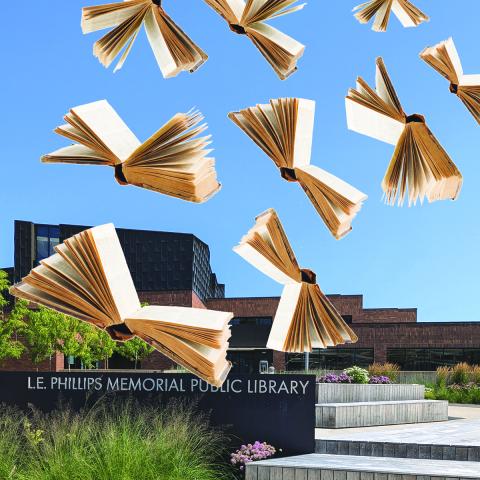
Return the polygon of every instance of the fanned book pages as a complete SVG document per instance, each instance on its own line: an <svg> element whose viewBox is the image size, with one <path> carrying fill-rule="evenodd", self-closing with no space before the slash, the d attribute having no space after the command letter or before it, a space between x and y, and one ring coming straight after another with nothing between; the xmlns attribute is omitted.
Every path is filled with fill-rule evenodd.
<svg viewBox="0 0 480 480"><path fill-rule="evenodd" d="M234 251L259 270L284 286L267 344L267 348L287 352L309 352L314 348L323 348L357 341L357 337L316 283L316 275L310 270L300 268L278 217L272 208L256 217L256 223L242 239L239 245L234 247Z"/></svg>
<svg viewBox="0 0 480 480"><path fill-rule="evenodd" d="M367 196L347 183L324 170L310 164L315 108L315 101L298 98L282 98L272 100L268 103L229 113L229 118L249 136L275 163L284 179L291 182L298 182L333 235L338 239L350 232L352 221L360 209Z"/></svg>
<svg viewBox="0 0 480 480"><path fill-rule="evenodd" d="M450 38L432 47L428 47L420 53L420 57L450 82L450 92L458 96L468 109L478 123L480 123L480 74L474 74L464 75L461 61L452 38Z"/></svg>
<svg viewBox="0 0 480 480"><path fill-rule="evenodd" d="M130 184L189 201L198 203L206 201L221 188L217 180L214 159L207 156L212 151L206 148L210 143L210 136L197 136L207 129L207 124L201 124L203 117L199 112L194 111L176 114L146 141L142 144L136 137L106 100L103 100L72 108L64 118L66 124L55 128L56 133L76 142L75 144L62 148L42 157L43 163L65 163L86 165L88 164L114 167L116 180L122 185Z"/></svg>
<svg viewBox="0 0 480 480"><path fill-rule="evenodd" d="M296 40L264 22L272 19L295 12L303 8L305 4L291 6L299 0L241 0L204 0L210 6L228 22L230 28L234 33L247 36L270 64L280 79L284 80L297 70L297 62L303 54L305 46Z"/></svg>
<svg viewBox="0 0 480 480"><path fill-rule="evenodd" d="M348 128L361 134L395 145L395 150L382 183L386 203L402 205L408 195L408 205L416 204L419 199L422 203L425 197L431 202L446 199L456 199L462 187L462 176L454 163L426 125L424 116L418 114L406 115L401 105L382 59L378 58L376 64L376 90L372 89L362 78L358 78L356 89L350 89L346 101L346 109Z"/></svg>
<svg viewBox="0 0 480 480"><path fill-rule="evenodd" d="M193 72L207 60L207 56L173 21L163 9L161 0L124 0L126 1L94 6L84 7L82 13L82 30L84 34L109 28L113 28L94 44L93 53L105 67L109 67L116 57L120 57L114 71L119 70L123 65L137 37L142 25L144 25L148 39L160 69L165 78L173 77L184 71Z"/></svg>
<svg viewBox="0 0 480 480"><path fill-rule="evenodd" d="M429 21L429 17L417 7L407 0L370 0L354 8L355 16L358 21L363 24L367 23L374 17L372 29L378 32L386 32L391 13L393 13L404 27L415 27L419 25L423 22Z"/></svg>
<svg viewBox="0 0 480 480"><path fill-rule="evenodd" d="M231 366L226 357L230 332L229 322L233 313L192 308L155 306L141 307L116 231L111 223L81 232L55 247L56 253L40 262L22 281L11 288L12 295L44 306L79 319L106 331L116 340L123 341L137 336L197 376L214 385L220 386L227 376Z"/></svg>

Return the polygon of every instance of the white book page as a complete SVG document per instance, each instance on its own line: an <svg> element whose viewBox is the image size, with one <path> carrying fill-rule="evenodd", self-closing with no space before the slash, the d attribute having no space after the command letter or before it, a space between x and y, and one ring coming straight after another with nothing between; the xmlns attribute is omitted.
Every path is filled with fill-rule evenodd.
<svg viewBox="0 0 480 480"><path fill-rule="evenodd" d="M405 127L404 123L366 107L346 97L346 105L347 125L349 129L359 133L393 145L396 145Z"/></svg>
<svg viewBox="0 0 480 480"><path fill-rule="evenodd" d="M416 25L407 13L402 7L398 1L399 0L394 0L392 6L392 11L396 16L400 22L404 27L415 27Z"/></svg>
<svg viewBox="0 0 480 480"><path fill-rule="evenodd" d="M247 30L253 30L259 34L267 38L271 41L275 43L281 48L285 50L292 56L296 58L300 56L303 53L305 46L296 40L280 31L264 23L260 22L256 22L248 25Z"/></svg>
<svg viewBox="0 0 480 480"><path fill-rule="evenodd" d="M289 284L284 287L278 307L275 315L267 344L267 348L283 352L285 343L292 321L295 310L298 303L299 295L302 288L302 283L292 283L294 284Z"/></svg>
<svg viewBox="0 0 480 480"><path fill-rule="evenodd" d="M480 74L471 74L469 75L463 75L460 79L460 85L465 86L480 86Z"/></svg>
<svg viewBox="0 0 480 480"><path fill-rule="evenodd" d="M315 109L315 100L299 99L298 106L297 121L295 131L294 156L293 163L293 167L302 167L310 164L313 136Z"/></svg>
<svg viewBox="0 0 480 480"><path fill-rule="evenodd" d="M110 160L102 157L97 151L82 145L74 144L74 145L63 147L49 154L42 156L42 162L47 163L53 163L57 162L62 163L74 163L85 164L108 165L112 164Z"/></svg>
<svg viewBox="0 0 480 480"><path fill-rule="evenodd" d="M149 320L153 322L163 323L164 322L172 324L186 326L196 328L209 329L218 331L222 331L233 317L233 313L220 311L195 308L167 306L146 306L129 315L128 322L138 320ZM161 328L160 324L157 328Z"/></svg>
<svg viewBox="0 0 480 480"><path fill-rule="evenodd" d="M153 9L150 10L145 17L144 23L147 36L155 57L163 76L167 78L174 76L179 72L179 68L176 63L168 47L163 35L155 18L155 15Z"/></svg>
<svg viewBox="0 0 480 480"><path fill-rule="evenodd" d="M454 43L453 39L451 37L445 41L445 47L447 51L451 61L454 66L456 74L460 80L463 75L463 69L459 55Z"/></svg>
<svg viewBox="0 0 480 480"><path fill-rule="evenodd" d="M96 227L90 229L100 258L102 267L114 301L121 319L123 320L141 308L140 302L121 246L113 224L108 224Z"/></svg>
<svg viewBox="0 0 480 480"><path fill-rule="evenodd" d="M75 107L71 109L88 127L105 145L120 161L124 161L141 143L116 112L105 99L95 102Z"/></svg>
<svg viewBox="0 0 480 480"><path fill-rule="evenodd" d="M294 282L296 281L281 271L249 244L244 243L234 247L233 250L248 262L260 271L274 280L283 285Z"/></svg>
<svg viewBox="0 0 480 480"><path fill-rule="evenodd" d="M245 7L245 1L243 0L223 0L228 6L232 12L235 16L238 22L240 22L241 18L242 18Z"/></svg>
<svg viewBox="0 0 480 480"><path fill-rule="evenodd" d="M351 202L356 204L364 201L367 199L367 195L365 194L346 182L330 173L314 165L309 165L301 168L301 170L316 178L321 182L350 200ZM342 211L338 209L339 214Z"/></svg>

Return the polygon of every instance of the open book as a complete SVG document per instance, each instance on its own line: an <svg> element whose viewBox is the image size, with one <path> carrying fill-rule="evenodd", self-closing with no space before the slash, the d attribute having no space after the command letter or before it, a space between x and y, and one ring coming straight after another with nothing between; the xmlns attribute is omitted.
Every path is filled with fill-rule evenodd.
<svg viewBox="0 0 480 480"><path fill-rule="evenodd" d="M452 38L450 38L432 47L427 47L420 53L420 57L450 82L450 92L457 95L474 117L479 124L480 122L480 74L464 75L461 61Z"/></svg>
<svg viewBox="0 0 480 480"><path fill-rule="evenodd" d="M408 191L408 205L416 204L417 200L423 201L426 196L429 202L446 199L456 199L462 186L462 176L454 163L426 125L424 116L418 114L406 115L401 105L382 59L378 58L376 62L376 92L362 78L358 78L356 89L350 89L346 98L347 127L352 130L390 144L395 145L395 150L382 183L386 203L394 205L397 200L399 206L403 204Z"/></svg>
<svg viewBox="0 0 480 480"><path fill-rule="evenodd" d="M210 143L210 136L196 137L208 128L206 124L200 124L204 117L198 112L178 113L142 144L136 137L106 100L103 100L72 108L64 118L67 123L56 128L54 132L78 143L60 149L42 157L42 163L64 163L101 165L114 167L116 180L122 185L130 184L189 201L196 202L204 202L220 189L216 176L214 159L206 156L212 151L206 148Z"/></svg>
<svg viewBox="0 0 480 480"><path fill-rule="evenodd" d="M374 17L372 29L378 32L386 32L391 12L393 12L404 27L415 27L425 21L429 21L429 17L419 9L407 0L370 0L354 8L356 12L355 16L358 21L363 24L367 23Z"/></svg>
<svg viewBox="0 0 480 480"><path fill-rule="evenodd" d="M231 30L237 34L245 35L250 39L273 68L280 79L284 80L297 70L297 61L303 54L305 46L287 35L265 23L268 20L297 11L303 8L305 4L293 6L298 0L245 0L205 0L211 7L227 21Z"/></svg>
<svg viewBox="0 0 480 480"><path fill-rule="evenodd" d="M284 286L267 344L267 348L288 352L309 352L314 348L323 348L357 341L357 337L316 283L316 275L310 270L300 269L277 214L272 208L256 217L256 223L242 239L239 245L234 247L234 251L259 270Z"/></svg>
<svg viewBox="0 0 480 480"><path fill-rule="evenodd" d="M119 70L123 65L143 24L145 28L149 42L164 78L174 77L182 71L194 71L206 61L208 57L173 21L162 8L161 0L125 0L125 1L83 8L81 26L84 34L108 28L113 29L94 44L94 54L105 67L109 67L116 57L121 55L114 71Z"/></svg>
<svg viewBox="0 0 480 480"><path fill-rule="evenodd" d="M82 320L108 332L116 340L126 340L136 335L170 358L209 383L220 387L232 366L225 360L230 335L229 324L233 313L192 308L155 306L141 307L116 231L111 223L81 232L55 247L56 253L43 261L9 291L13 295Z"/></svg>
<svg viewBox="0 0 480 480"><path fill-rule="evenodd" d="M342 180L316 166L310 165L315 109L315 101L298 98L281 98L273 100L268 104L257 105L237 112L231 112L228 117L247 134L273 161L280 170L281 175L285 180L299 183L333 235L338 239L346 235L351 229L351 222L360 209L367 196Z"/></svg>

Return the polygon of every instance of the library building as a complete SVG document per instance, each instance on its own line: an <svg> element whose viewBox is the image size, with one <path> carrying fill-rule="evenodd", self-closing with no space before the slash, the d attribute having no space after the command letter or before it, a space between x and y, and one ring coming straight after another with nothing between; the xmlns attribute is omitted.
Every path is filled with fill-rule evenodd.
<svg viewBox="0 0 480 480"><path fill-rule="evenodd" d="M406 371L433 371L439 366L456 364L463 361L473 364L480 364L480 322L464 322L456 318L449 322L418 322L416 308L364 308L362 294L332 294L328 296L343 317L352 327L359 338L356 344L316 350L306 357L301 354L290 354L266 349L266 343L280 297L244 297L232 298L225 295L225 285L220 283L211 267L209 246L192 234L124 229L116 229L137 290L142 301L152 304L194 307L233 312L229 357L236 373L259 373L271 371L302 371L306 368L340 370L355 365L365 367L374 362L394 362ZM14 265L2 269L8 273L11 282L18 282L41 260L51 255L57 244L89 227L85 226L36 224L28 221L15 221L14 234ZM57 354L55 361L33 366L26 356L18 360L8 360L0 369L14 371L37 370L61 370L80 367L74 358ZM147 370L168 370L174 367L171 361L155 351L141 363L141 368ZM131 368L128 361L115 355L109 361L109 369Z"/></svg>

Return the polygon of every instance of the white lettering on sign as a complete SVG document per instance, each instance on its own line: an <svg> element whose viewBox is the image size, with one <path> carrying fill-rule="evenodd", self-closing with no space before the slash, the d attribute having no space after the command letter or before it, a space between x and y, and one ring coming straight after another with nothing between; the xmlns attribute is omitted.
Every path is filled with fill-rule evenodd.
<svg viewBox="0 0 480 480"><path fill-rule="evenodd" d="M156 392L225 393L241 394L245 393L259 395L277 395L281 394L294 395L306 395L308 385L314 380L306 380L283 378L271 378L267 375L263 378L228 378L221 387L215 387L198 378L183 378L166 376L162 377L141 376L78 375L62 375L42 376L32 375L27 377L27 390L82 391L92 391Z"/></svg>

